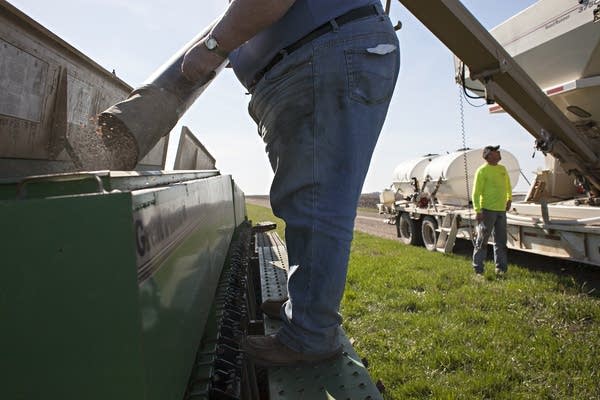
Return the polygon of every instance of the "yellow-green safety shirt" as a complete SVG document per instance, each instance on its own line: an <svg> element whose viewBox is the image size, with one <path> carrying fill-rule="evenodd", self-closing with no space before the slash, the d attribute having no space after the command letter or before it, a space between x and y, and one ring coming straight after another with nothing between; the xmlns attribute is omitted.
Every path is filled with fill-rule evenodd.
<svg viewBox="0 0 600 400"><path fill-rule="evenodd" d="M491 165L486 163L479 167L475 174L472 196L472 201L475 212L479 213L483 209L494 211L506 211L507 200L512 200L512 188L509 175L507 170L504 166L499 164L495 165Z"/></svg>

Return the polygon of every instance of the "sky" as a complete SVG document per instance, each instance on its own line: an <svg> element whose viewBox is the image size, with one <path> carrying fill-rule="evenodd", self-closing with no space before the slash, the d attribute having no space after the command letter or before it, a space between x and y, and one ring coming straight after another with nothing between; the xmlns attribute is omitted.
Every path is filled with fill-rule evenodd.
<svg viewBox="0 0 600 400"><path fill-rule="evenodd" d="M109 71L114 70L119 77L133 87L141 85L152 73L224 11L228 0L8 0L15 6ZM463 147L459 90L455 82L452 53L397 1L392 1L391 21L403 23L398 33L401 50L401 71L387 117L363 189L363 193L375 192L391 186L393 169L401 162L430 153L444 154ZM246 195L268 194L273 175L254 123L246 112L250 97L228 68L222 72L185 114L171 133L167 166L172 165L182 125L188 126L215 158L222 174L231 174ZM464 102L464 128L467 147L475 148L498 144L517 158L524 174L531 181L534 171L544 165L541 153L534 154L534 138L507 114L489 114L486 106L475 108ZM462 0L463 5L489 30L532 4L535 0ZM528 184L521 178L515 190L526 191ZM479 106L482 101L472 101Z"/></svg>

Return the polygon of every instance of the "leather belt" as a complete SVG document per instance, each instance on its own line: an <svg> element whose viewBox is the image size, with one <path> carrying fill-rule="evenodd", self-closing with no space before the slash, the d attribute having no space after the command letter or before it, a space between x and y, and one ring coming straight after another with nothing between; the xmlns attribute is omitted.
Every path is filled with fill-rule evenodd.
<svg viewBox="0 0 600 400"><path fill-rule="evenodd" d="M279 51L262 70L257 73L253 81L253 86L260 81L266 72L267 72L279 62L282 60L285 55L288 55L295 51L304 45L312 41L318 37L330 32L334 29L334 22L338 27L358 19L374 15L378 15L379 11L375 5L370 5L354 9L338 17L333 19L318 27L297 41Z"/></svg>

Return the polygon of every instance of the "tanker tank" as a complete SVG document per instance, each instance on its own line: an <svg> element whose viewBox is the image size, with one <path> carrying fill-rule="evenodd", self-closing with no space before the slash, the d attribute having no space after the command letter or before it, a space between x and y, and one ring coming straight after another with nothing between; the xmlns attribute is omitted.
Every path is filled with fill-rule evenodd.
<svg viewBox="0 0 600 400"><path fill-rule="evenodd" d="M404 195L409 195L415 191L413 180L415 177L418 185L421 186L425 178L425 170L432 160L439 156L438 154L427 154L427 155L414 159L402 162L403 163L398 164L393 173L393 188Z"/></svg>
<svg viewBox="0 0 600 400"><path fill-rule="evenodd" d="M430 179L425 188L425 192L434 193L438 181L441 177L441 183L437 189L435 196L439 204L458 206L467 206L470 199L470 193L473 187L475 171L486 161L482 158L482 148L477 149L461 150L437 157L427 164L424 172L425 176L429 175ZM520 174L520 169L518 161L514 155L507 150L501 149L501 153L502 159L500 164L505 166L508 171L513 190L518 182ZM465 177L465 156L466 158L466 167L468 179L468 189Z"/></svg>

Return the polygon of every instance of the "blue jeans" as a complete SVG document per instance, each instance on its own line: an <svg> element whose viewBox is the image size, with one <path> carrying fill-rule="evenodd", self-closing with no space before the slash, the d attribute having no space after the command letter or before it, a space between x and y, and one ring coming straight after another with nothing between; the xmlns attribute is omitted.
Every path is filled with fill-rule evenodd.
<svg viewBox="0 0 600 400"><path fill-rule="evenodd" d="M382 14L353 21L339 27L288 55L273 67L254 88L249 110L265 143L269 159L275 174L270 193L271 204L274 214L286 222L286 241L290 266L288 278L288 299L282 312L283 326L277 335L280 341L294 350L307 353L323 353L339 347L338 336L341 319L339 308L344 289L357 204L375 145L385 119L399 71L399 52L398 41L389 19Z"/></svg>
<svg viewBox="0 0 600 400"><path fill-rule="evenodd" d="M482 210L483 216L483 220L480 225L484 229L478 229L478 233L473 254L473 266L476 273L483 273L484 267L484 262L487 256L487 250L488 240L493 230L494 238L494 260L497 269L506 272L507 268L507 225L506 212L502 211L498 211Z"/></svg>

